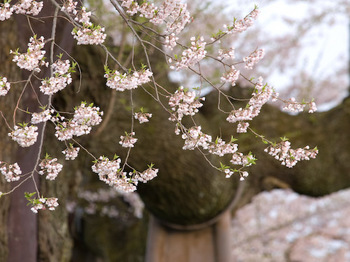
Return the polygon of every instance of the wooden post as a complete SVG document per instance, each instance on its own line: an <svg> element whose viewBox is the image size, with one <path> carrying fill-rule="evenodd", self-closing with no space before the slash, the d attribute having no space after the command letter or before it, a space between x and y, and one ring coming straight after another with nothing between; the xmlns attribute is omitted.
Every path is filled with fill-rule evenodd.
<svg viewBox="0 0 350 262"><path fill-rule="evenodd" d="M146 262L198 262L232 262L231 255L231 218L230 211L228 210L221 215L215 223L199 229L191 230L181 230L170 228L164 225L158 220L152 216L150 220L146 253Z"/></svg>

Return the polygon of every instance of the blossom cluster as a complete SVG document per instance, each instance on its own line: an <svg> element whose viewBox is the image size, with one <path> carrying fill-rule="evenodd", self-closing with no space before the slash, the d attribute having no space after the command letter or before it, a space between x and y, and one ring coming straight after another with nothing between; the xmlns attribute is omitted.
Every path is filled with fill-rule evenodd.
<svg viewBox="0 0 350 262"><path fill-rule="evenodd" d="M279 143L274 145L271 145L264 150L266 152L278 160L281 161L281 164L291 168L296 165L298 161L305 160L310 160L311 158L315 158L318 153L318 148L310 149L309 145L303 148L291 149L291 144L288 140L284 140Z"/></svg>
<svg viewBox="0 0 350 262"><path fill-rule="evenodd" d="M134 145L137 141L138 139L132 136L136 135L135 134L135 132L130 132L132 133L125 133L125 136L120 136L121 141L120 139L119 145L120 143L122 146L123 147L129 148L134 147Z"/></svg>
<svg viewBox="0 0 350 262"><path fill-rule="evenodd" d="M58 202L58 198L57 198L51 197L53 198L42 198L36 199L33 204L33 207L31 208L32 212L37 213L38 213L38 210L43 209L45 209L45 205L50 210L55 210L55 208L59 205Z"/></svg>
<svg viewBox="0 0 350 262"><path fill-rule="evenodd" d="M0 21L3 21L10 18L13 13L13 6L12 8L8 2L4 3L0 3Z"/></svg>
<svg viewBox="0 0 350 262"><path fill-rule="evenodd" d="M0 96L5 96L7 94L10 89L10 83L8 82L6 77L0 77Z"/></svg>
<svg viewBox="0 0 350 262"><path fill-rule="evenodd" d="M56 131L55 135L58 139L58 140L62 141L70 139L74 136L80 136L85 134L89 134L91 132L92 126L95 126L101 123L102 119L103 112L100 112L100 108L96 107L91 104L87 106L85 102L82 102L80 106L76 107L73 118L67 121L64 121L64 116L52 118L52 121L57 123L56 126Z"/></svg>
<svg viewBox="0 0 350 262"><path fill-rule="evenodd" d="M135 171L127 173L122 170L120 166L122 160L116 155L113 160L110 160L106 157L102 156L98 158L100 159L95 160L91 170L99 175L99 179L107 184L112 187L122 192L132 192L136 190L136 187L139 181L145 183L150 180L157 176L158 169L154 169L152 165L142 173Z"/></svg>
<svg viewBox="0 0 350 262"><path fill-rule="evenodd" d="M197 147L201 146L204 149L208 149L209 145L212 141L212 137L211 136L206 134L201 131L201 126L195 126L188 129L187 132L182 134L182 139L186 140L185 141L183 148L183 150L193 150Z"/></svg>
<svg viewBox="0 0 350 262"><path fill-rule="evenodd" d="M124 0L121 4L126 10L127 14L133 15L139 12L141 17L147 18L152 23L158 25L165 23L166 27L165 32L165 47L172 49L176 46L177 36L184 28L190 20L190 14L187 9L187 4L183 3L179 0L165 0L161 6L157 7L152 3L145 1L140 5L135 1L129 0Z"/></svg>
<svg viewBox="0 0 350 262"><path fill-rule="evenodd" d="M251 166L253 162L251 161L255 161L255 160L254 156L250 153L247 155L242 154L244 153L239 152L235 152L232 156L231 160L229 161L234 165L239 165L244 167Z"/></svg>
<svg viewBox="0 0 350 262"><path fill-rule="evenodd" d="M36 124L50 120L52 116L50 115L55 112L54 111L53 109L47 109L43 111L38 113L33 113L32 115L31 122L32 124Z"/></svg>
<svg viewBox="0 0 350 262"><path fill-rule="evenodd" d="M147 122L149 122L149 118L153 117L152 116L152 114L150 113L141 112L137 112L134 114L134 118L138 120L140 124Z"/></svg>
<svg viewBox="0 0 350 262"><path fill-rule="evenodd" d="M20 0L14 5L12 6L8 3L11 1L5 1L5 3L0 3L0 21L3 21L10 18L14 11L17 14L24 14L31 15L35 16L39 14L42 9L43 5L43 2L39 2L32 0Z"/></svg>
<svg viewBox="0 0 350 262"><path fill-rule="evenodd" d="M9 164L5 163L1 161L0 160L0 165L3 165L0 167L0 171L2 175L4 175L6 181L8 182L17 181L20 179L20 174L21 176L22 172L18 164L19 163Z"/></svg>
<svg viewBox="0 0 350 262"><path fill-rule="evenodd" d="M43 7L43 2L38 2L34 0L20 0L13 6L13 10L18 14L24 14L31 15L35 16L39 14Z"/></svg>
<svg viewBox="0 0 350 262"><path fill-rule="evenodd" d="M66 149L61 152L65 155L65 159L68 160L73 160L77 157L80 150L80 148L78 147L73 147L73 145L71 145Z"/></svg>
<svg viewBox="0 0 350 262"><path fill-rule="evenodd" d="M98 45L103 43L106 39L105 28L98 25L94 25L90 20L91 12L87 12L85 7L81 7L78 11L77 8L77 1L69 0L65 0L60 10L70 14L74 16L74 20L82 24L80 26L76 27L72 30L72 34L78 45Z"/></svg>
<svg viewBox="0 0 350 262"><path fill-rule="evenodd" d="M176 33L172 33L166 36L163 44L164 46L165 47L171 50L175 49L173 48L177 45L177 41L179 38L174 34Z"/></svg>
<svg viewBox="0 0 350 262"><path fill-rule="evenodd" d="M74 10L76 13L75 21L77 21L83 24L83 25L90 26L92 25L92 22L90 20L91 12L87 12L86 9L86 7L82 7L79 11ZM73 7L72 3L71 5L70 4L71 8Z"/></svg>
<svg viewBox="0 0 350 262"><path fill-rule="evenodd" d="M134 177L139 181L145 183L146 183L156 177L159 170L154 168L151 165L150 167L141 173L140 172Z"/></svg>
<svg viewBox="0 0 350 262"><path fill-rule="evenodd" d="M203 98L199 98L197 97L195 92L194 91L190 91L186 89L181 86L174 94L170 96L169 100L169 104L171 108L175 113L175 115L171 116L169 120L174 121L181 121L183 117L183 116L188 115L192 116L196 114L198 112L198 108L202 107L203 105L200 101L204 101L205 100L204 96Z"/></svg>
<svg viewBox="0 0 350 262"><path fill-rule="evenodd" d="M46 52L45 50L41 50L43 49L45 44L43 35L39 39L35 36L29 39L28 48L26 53L18 53L18 50L14 51L10 50L10 54L14 54L13 62L16 62L19 67L25 69L29 71L33 71L40 72L40 66L49 66L47 65L49 64L44 61L45 57L44 56Z"/></svg>
<svg viewBox="0 0 350 262"><path fill-rule="evenodd" d="M248 103L246 108L240 108L236 110L232 110L226 120L231 123L240 122L238 123L237 132L240 133L246 133L249 123L243 121L251 121L254 117L258 116L263 105L267 103L271 98L274 99L277 97L277 93L275 93L274 89L267 84L263 85L263 80L260 76L255 84L254 91Z"/></svg>
<svg viewBox="0 0 350 262"><path fill-rule="evenodd" d="M95 106L92 105L94 104L91 104L87 106L85 102L82 102L80 106L76 107L75 110L73 118L73 122L77 123L77 124L82 126L85 125L89 127L95 126L101 123L102 119L103 112L100 112L100 108Z"/></svg>
<svg viewBox="0 0 350 262"><path fill-rule="evenodd" d="M245 63L245 68L248 69L253 69L253 66L257 64L264 56L264 54L265 54L263 49L257 49L248 56L242 59Z"/></svg>
<svg viewBox="0 0 350 262"><path fill-rule="evenodd" d="M69 13L73 13L71 14L75 15L77 14L77 10L76 10L78 2L73 0L64 0L63 3L62 8L61 6L61 11Z"/></svg>
<svg viewBox="0 0 350 262"><path fill-rule="evenodd" d="M69 84L72 82L72 78L70 72L71 67L70 66L70 61L68 60L64 60L59 59L51 65L53 70L53 76L48 79L46 79L42 80L40 88L40 91L47 95L51 95L63 89Z"/></svg>
<svg viewBox="0 0 350 262"><path fill-rule="evenodd" d="M282 110L294 113L302 112L305 108L307 104L309 108L309 113L313 113L316 111L317 111L316 103L312 101L308 103L303 103L297 102L295 98L293 97L291 98L285 102L285 104L282 109Z"/></svg>
<svg viewBox="0 0 350 262"><path fill-rule="evenodd" d="M32 145L36 142L38 134L37 129L38 131L38 127L36 126L29 126L26 124L25 124L18 126L16 125L11 133L8 133L8 135L22 147L28 147Z"/></svg>
<svg viewBox="0 0 350 262"><path fill-rule="evenodd" d="M231 47L231 48L227 50L219 49L218 52L218 56L217 58L221 60L228 59L232 59L232 61L235 57L235 49Z"/></svg>
<svg viewBox="0 0 350 262"><path fill-rule="evenodd" d="M77 44L80 45L97 45L102 44L105 40L106 39L105 28L98 25L97 26L91 25L89 26L85 26L82 28L77 28L73 29L72 33L73 37L77 40Z"/></svg>
<svg viewBox="0 0 350 262"><path fill-rule="evenodd" d="M226 154L231 154L235 153L238 149L238 145L232 142L236 141L233 139L228 143L227 143L220 138L217 138L213 144L212 142L209 146L209 152L216 155L223 156Z"/></svg>
<svg viewBox="0 0 350 262"><path fill-rule="evenodd" d="M205 49L206 43L203 37L198 38L196 39L195 37L191 37L191 47L183 51L181 56L179 57L175 56L174 60L175 64L170 66L171 69L179 70L183 68L187 68L192 66L196 64L202 60L205 56L207 52ZM173 60L171 58L168 60L171 64Z"/></svg>
<svg viewBox="0 0 350 262"><path fill-rule="evenodd" d="M137 180L131 178L130 173L128 177L127 172L122 172L120 169L120 165L121 161L119 157L110 161L107 157L100 157L94 164L92 167L93 172L97 173L99 175L99 179L109 185L115 188L125 192L132 192L136 190Z"/></svg>
<svg viewBox="0 0 350 262"><path fill-rule="evenodd" d="M221 79L222 82L227 82L231 83L231 86L235 86L240 74L240 71L236 69L234 65L232 65L230 71L222 76Z"/></svg>
<svg viewBox="0 0 350 262"><path fill-rule="evenodd" d="M99 177L100 180L106 183L111 186L115 185L115 180L117 180L118 179L117 174L119 172L121 160L120 158L115 158L117 159L110 160L106 157L101 156L94 164L92 167L92 171L96 173L98 173Z"/></svg>
<svg viewBox="0 0 350 262"><path fill-rule="evenodd" d="M116 70L111 71L107 68L104 77L107 78L107 83L105 84L109 87L118 91L122 91L135 89L139 86L149 82L150 78L153 74L149 69L143 69L139 71L136 71L132 74L125 74L127 73L122 74Z"/></svg>
<svg viewBox="0 0 350 262"><path fill-rule="evenodd" d="M60 171L62 170L63 166L63 165L57 162L57 158L50 159L48 156L40 162L39 167L42 169L38 172L41 176L42 175L46 174L46 179L51 180L55 180L55 179Z"/></svg>
<svg viewBox="0 0 350 262"><path fill-rule="evenodd" d="M257 19L259 12L257 5L244 19L238 20L235 19L232 26L230 26L224 25L225 30L223 31L228 34L229 34L242 32L248 29L248 27L252 26L254 22Z"/></svg>

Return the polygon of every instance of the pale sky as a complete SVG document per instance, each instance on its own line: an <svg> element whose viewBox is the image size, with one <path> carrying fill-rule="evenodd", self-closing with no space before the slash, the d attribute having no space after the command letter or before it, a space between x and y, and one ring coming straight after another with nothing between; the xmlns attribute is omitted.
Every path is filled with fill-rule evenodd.
<svg viewBox="0 0 350 262"><path fill-rule="evenodd" d="M282 89L292 81L291 76L295 74L295 70L303 70L312 76L315 80L320 79L326 75L332 77L339 82L338 86L343 86L343 90L339 90L340 95L338 100L324 106L320 108L326 110L340 102L342 98L346 95L347 86L349 86L349 78L348 74L339 75L336 71L342 69L348 70L349 62L349 16L339 8L340 11L330 15L328 19L311 28L306 36L302 40L302 51L295 58L297 62L295 67L281 72L272 64L273 68L267 68L269 71L268 83L278 89ZM251 11L256 3L261 11L255 26L261 26L266 37L283 35L289 32L294 32L297 36L298 32L298 28L294 28L284 22L283 18L288 18L294 21L301 21L309 16L310 11L317 12L334 8L339 1L317 0L317 4L310 1L295 1L279 0L272 1L270 0L231 0L222 2L230 8L225 9L230 16L234 16L240 18ZM329 87L332 89L337 88L337 85ZM264 48L264 46L259 46L259 48ZM277 42L272 44L278 45ZM332 25L329 21L333 21Z"/></svg>

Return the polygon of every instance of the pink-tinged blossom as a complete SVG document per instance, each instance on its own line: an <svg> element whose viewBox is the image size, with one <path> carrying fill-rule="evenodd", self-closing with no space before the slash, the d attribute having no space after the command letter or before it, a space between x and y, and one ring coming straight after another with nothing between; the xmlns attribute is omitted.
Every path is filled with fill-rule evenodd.
<svg viewBox="0 0 350 262"><path fill-rule="evenodd" d="M133 137L135 134L135 132L130 132L132 133L126 133L125 136L120 136L120 140L121 139L119 143L120 145L121 143L122 147L130 148L135 146L134 145L137 141L138 139Z"/></svg>
<svg viewBox="0 0 350 262"><path fill-rule="evenodd" d="M231 48L227 50L219 49L218 54L218 59L222 60L227 59L231 59L232 61L235 57L235 52L234 48L231 47Z"/></svg>
<svg viewBox="0 0 350 262"><path fill-rule="evenodd" d="M0 96L5 96L7 94L10 89L10 83L8 82L6 77L0 77Z"/></svg>
<svg viewBox="0 0 350 262"><path fill-rule="evenodd" d="M113 187L115 180L119 179L118 178L117 173L119 172L121 160L122 159L118 158L113 160L109 160L107 157L103 157L101 156L94 164L92 167L92 171L98 174L99 175L99 179L104 182Z"/></svg>
<svg viewBox="0 0 350 262"><path fill-rule="evenodd" d="M247 107L243 108L240 108L236 110L232 110L226 120L231 123L240 122L238 125L237 132L241 133L245 133L247 128L249 124L243 121L249 121L260 114L260 111L263 105L267 103L270 99L274 99L278 94L274 90L274 89L267 84L263 85L263 80L260 76L255 84L255 88L249 101Z"/></svg>
<svg viewBox="0 0 350 262"><path fill-rule="evenodd" d="M183 117L183 116L188 115L192 116L196 114L198 112L198 108L202 107L204 105L199 101L203 101L205 100L204 96L203 98L199 98L197 97L195 92L194 91L190 91L181 87L169 98L169 104L174 112L174 113L173 117L172 115L169 120L174 121L181 121Z"/></svg>
<svg viewBox="0 0 350 262"><path fill-rule="evenodd" d="M125 0L127 1L122 1L122 2L121 6L126 8L127 10L126 12L130 15L132 16L133 15L137 13L139 9L139 6L137 2L132 0Z"/></svg>
<svg viewBox="0 0 350 262"><path fill-rule="evenodd" d="M93 104L88 105L87 106L85 102L82 102L80 106L76 107L74 112L73 121L79 125L95 126L101 123L102 122L102 118L103 112L99 110L101 109L99 107L93 106Z"/></svg>
<svg viewBox="0 0 350 262"><path fill-rule="evenodd" d="M220 138L217 138L215 142L211 143L210 144L208 150L209 148L209 153L221 156L223 156L226 154L231 154L235 153L238 149L238 145L233 143L234 142L227 143Z"/></svg>
<svg viewBox="0 0 350 262"><path fill-rule="evenodd" d="M32 124L36 124L50 120L52 116L50 115L55 112L54 111L53 109L47 109L43 111L38 113L33 113L32 115L31 122Z"/></svg>
<svg viewBox="0 0 350 262"><path fill-rule="evenodd" d="M301 112L303 111L306 105L302 103L296 102L296 99L293 97L286 101L285 104L282 109L285 111L296 113Z"/></svg>
<svg viewBox="0 0 350 262"><path fill-rule="evenodd" d="M14 51L10 50L10 54L14 54L13 62L16 62L18 67L25 69L29 71L33 71L40 72L40 66L48 66L48 63L45 63L44 58L44 56L46 52L43 50L40 50L44 48L44 37L41 36L38 40L35 36L30 38L28 45L27 53L22 54L17 51Z"/></svg>
<svg viewBox="0 0 350 262"><path fill-rule="evenodd" d="M77 40L77 44L80 45L97 45L102 44L105 40L106 39L105 28L100 26L97 26L92 25L88 26L84 26L83 28L74 28L72 32L73 38Z"/></svg>
<svg viewBox="0 0 350 262"><path fill-rule="evenodd" d="M0 161L0 171L2 175L4 175L6 181L9 182L18 181L20 178L20 174L21 176L22 172L18 164L19 163L10 164Z"/></svg>
<svg viewBox="0 0 350 262"><path fill-rule="evenodd" d="M231 169L227 168L224 170L225 176L227 178L231 177L234 173Z"/></svg>
<svg viewBox="0 0 350 262"><path fill-rule="evenodd" d="M38 134L37 129L39 128L36 126L27 126L29 125L18 126L16 125L11 133L8 133L8 135L22 147L28 147L32 145L36 142Z"/></svg>
<svg viewBox="0 0 350 262"><path fill-rule="evenodd" d="M186 3L182 3L178 0L166 0L160 8L159 12L157 13L158 17L163 16L164 20L166 20L166 33L169 34L173 33L178 34L185 28L186 24L190 22L191 17L189 12L187 9L187 5ZM169 14L168 16L166 15Z"/></svg>
<svg viewBox="0 0 350 262"><path fill-rule="evenodd" d="M58 140L63 141L67 140L72 139L75 134L75 129L77 126L76 124L70 121L66 122L59 122L56 124L55 131L56 129L55 136L56 136Z"/></svg>
<svg viewBox="0 0 350 262"><path fill-rule="evenodd" d="M185 143L183 147L183 150L193 150L198 147L200 146L204 149L208 149L211 142L212 142L212 138L210 135L204 134L201 130L201 126L195 126L190 128L189 128L186 133L182 134L182 139L184 139Z"/></svg>
<svg viewBox="0 0 350 262"><path fill-rule="evenodd" d="M140 125L141 124L144 123L149 122L149 118L153 117L152 116L152 114L150 113L138 112L134 114L134 118L138 120L139 120Z"/></svg>
<svg viewBox="0 0 350 262"><path fill-rule="evenodd" d="M165 47L171 50L173 50L173 48L177 45L177 41L179 38L173 33L170 34L165 37L165 40L163 44L164 46Z"/></svg>
<svg viewBox="0 0 350 262"><path fill-rule="evenodd" d="M248 69L253 69L254 65L255 65L264 57L264 53L265 54L263 49L257 49L248 56L242 59L245 63L245 68Z"/></svg>
<svg viewBox="0 0 350 262"><path fill-rule="evenodd" d="M8 2L6 3L0 3L0 21L3 21L10 18L13 13L13 6L12 8Z"/></svg>
<svg viewBox="0 0 350 262"><path fill-rule="evenodd" d="M63 60L59 59L51 65L51 66L53 70L53 76L48 79L45 79L41 81L40 91L47 95L51 95L63 89L69 84L72 82L72 79L70 71L70 61L68 60Z"/></svg>
<svg viewBox="0 0 350 262"><path fill-rule="evenodd" d="M126 8L127 9L131 8L129 7L135 2L132 0L123 0L121 4L121 6Z"/></svg>
<svg viewBox="0 0 350 262"><path fill-rule="evenodd" d="M54 209L59 205L58 202L58 198L51 197L53 198L47 198L45 202L46 205L48 209L52 211L52 210L56 210Z"/></svg>
<svg viewBox="0 0 350 262"><path fill-rule="evenodd" d="M162 5L158 7L151 3L145 1L140 5L135 1L129 0L125 0L120 4L126 11L130 16L134 15L139 12L141 14L138 16L147 18L152 23L158 25L165 23L165 33L166 37L164 45L168 48L172 50L176 46L176 42L178 38L176 36L183 30L186 25L191 20L190 14L187 9L187 4L183 3L179 0L167 0L163 1Z"/></svg>
<svg viewBox="0 0 350 262"><path fill-rule="evenodd" d="M149 69L144 70L136 71L132 74L125 74L127 73L122 74L116 70L115 71L111 71L107 70L106 74L103 76L108 79L106 85L109 87L118 91L122 91L135 89L139 86L149 82L150 78L153 74Z"/></svg>
<svg viewBox="0 0 350 262"><path fill-rule="evenodd" d="M56 131L55 135L58 139L58 140L62 141L70 139L74 136L80 136L85 134L89 134L91 132L92 126L95 126L101 123L102 119L103 111L100 112L100 108L96 107L91 104L87 106L85 102L82 102L80 106L75 108L73 119L66 121L62 118L58 119L59 118L53 118L52 121L56 123Z"/></svg>
<svg viewBox="0 0 350 262"><path fill-rule="evenodd" d="M138 173L138 174L135 178L139 181L145 183L146 183L156 177L159 170L152 167L149 167L149 168L142 172L143 173Z"/></svg>
<svg viewBox="0 0 350 262"><path fill-rule="evenodd" d="M246 133L249 126L249 123L247 122L240 121L237 126L237 133Z"/></svg>
<svg viewBox="0 0 350 262"><path fill-rule="evenodd" d="M140 15L149 19L151 23L158 25L165 23L166 27L165 34L171 35L172 34L176 35L179 34L190 20L190 15L187 9L187 4L183 3L179 0L165 0L160 7L155 7L152 3L144 2L140 7L136 1L127 0L122 2L122 6L126 9L128 14L133 15L140 11Z"/></svg>
<svg viewBox="0 0 350 262"><path fill-rule="evenodd" d="M41 169L38 173L41 175L45 175L46 173L46 179L49 180L55 180L55 179L60 171L62 170L63 166L63 165L57 162L57 158L49 159L51 158L46 158L44 159L43 159L39 165L39 166Z"/></svg>
<svg viewBox="0 0 350 262"><path fill-rule="evenodd" d="M68 160L73 160L77 157L80 150L80 148L78 147L74 147L71 145L66 149L61 152L65 155L65 159Z"/></svg>
<svg viewBox="0 0 350 262"><path fill-rule="evenodd" d="M97 159L92 167L93 172L97 173L99 175L99 179L104 182L110 186L114 187L116 189L126 192L132 192L136 190L137 180L131 178L131 176L127 176L127 173L120 171L120 165L121 161L119 157L113 160L109 160L108 158L101 156L98 160Z"/></svg>
<svg viewBox="0 0 350 262"><path fill-rule="evenodd" d="M223 31L228 34L229 34L242 32L248 29L248 27L252 26L254 22L257 18L259 13L259 11L257 7L255 7L244 19L238 20L235 19L233 25L231 26L224 25L225 30Z"/></svg>
<svg viewBox="0 0 350 262"><path fill-rule="evenodd" d="M77 21L85 26L92 26L92 23L90 21L91 12L87 12L85 7L82 7L80 11L76 13L78 14L77 15L74 20Z"/></svg>
<svg viewBox="0 0 350 262"><path fill-rule="evenodd" d="M136 191L137 180L132 179L130 176L132 175L132 173L128 174L131 175L127 177L126 172L120 172L118 175L119 177L115 182L113 186L115 188L124 192L129 193Z"/></svg>
<svg viewBox="0 0 350 262"><path fill-rule="evenodd" d="M249 101L248 104L252 107L259 109L259 113L262 106L267 103L270 99L272 99L278 95L279 94L276 94L274 89L267 84L263 85L263 78L259 77L256 83L254 91L252 94L252 96Z"/></svg>
<svg viewBox="0 0 350 262"><path fill-rule="evenodd" d="M317 107L315 102L311 102L307 105L309 105L309 111L307 112L312 113L313 113L317 111Z"/></svg>
<svg viewBox="0 0 350 262"><path fill-rule="evenodd" d="M256 160L254 156L250 153L248 155L244 155L244 154L240 152L236 152L232 155L232 159L229 161L234 165L239 165L245 167L251 166L252 164L252 162Z"/></svg>
<svg viewBox="0 0 350 262"><path fill-rule="evenodd" d="M250 176L248 175L250 174L246 171L242 171L241 173L240 171L240 181L244 181L246 177Z"/></svg>
<svg viewBox="0 0 350 262"><path fill-rule="evenodd" d="M44 202L45 204L45 199L41 199L43 198L39 199L37 203L31 208L31 211L34 213L38 213L38 210L45 209Z"/></svg>
<svg viewBox="0 0 350 262"><path fill-rule="evenodd" d="M183 68L187 68L192 66L200 62L205 56L207 52L205 49L206 43L203 37L201 37L198 39L194 38L196 37L191 37L191 46L190 48L183 51L182 54L179 58L175 57L174 60L175 61L174 65L169 66L172 69L179 70Z"/></svg>
<svg viewBox="0 0 350 262"><path fill-rule="evenodd" d="M70 61L68 60L64 60L58 59L58 60L54 62L51 66L53 70L53 74L62 76L69 73L70 65Z"/></svg>
<svg viewBox="0 0 350 262"><path fill-rule="evenodd" d="M153 18L157 10L157 8L153 3L145 2L138 7L138 11L140 12L140 17L144 17L148 19L149 19Z"/></svg>
<svg viewBox="0 0 350 262"><path fill-rule="evenodd" d="M63 3L62 8L61 6L61 11L65 11L69 13L73 13L71 14L75 15L77 14L76 6L77 7L78 2L73 0L64 0Z"/></svg>
<svg viewBox="0 0 350 262"><path fill-rule="evenodd" d="M59 91L64 89L66 86L72 82L72 79L69 73L67 76L64 76L52 77L48 79L44 80L43 79L41 83L40 90L41 92L47 95L51 95Z"/></svg>
<svg viewBox="0 0 350 262"><path fill-rule="evenodd" d="M286 140L287 141L282 141L279 143L275 145L271 145L264 150L266 152L281 162L281 164L291 168L296 165L298 161L305 160L310 160L311 158L315 158L318 153L318 152L317 148L311 149L307 146L303 148L293 149L291 148L291 144L290 142Z"/></svg>
<svg viewBox="0 0 350 262"><path fill-rule="evenodd" d="M41 197L43 198L36 199L32 202L33 206L31 209L32 212L37 213L38 213L38 210L44 210L47 208L52 211L59 205L58 202L58 198L50 197L52 198L45 198Z"/></svg>
<svg viewBox="0 0 350 262"><path fill-rule="evenodd" d="M226 119L228 122L233 123L241 121L246 121L254 119L252 118L258 115L253 109L254 109L253 107L249 107L244 109L242 108L237 109L239 110L232 110L229 115Z"/></svg>
<svg viewBox="0 0 350 262"><path fill-rule="evenodd" d="M232 64L231 69L231 70L222 76L221 79L222 82L226 82L231 83L231 86L235 86L240 74L240 71L235 69L235 68Z"/></svg>
<svg viewBox="0 0 350 262"><path fill-rule="evenodd" d="M13 7L13 9L16 14L24 14L31 15L35 16L39 14L43 7L43 2L39 2L32 0L19 0Z"/></svg>

